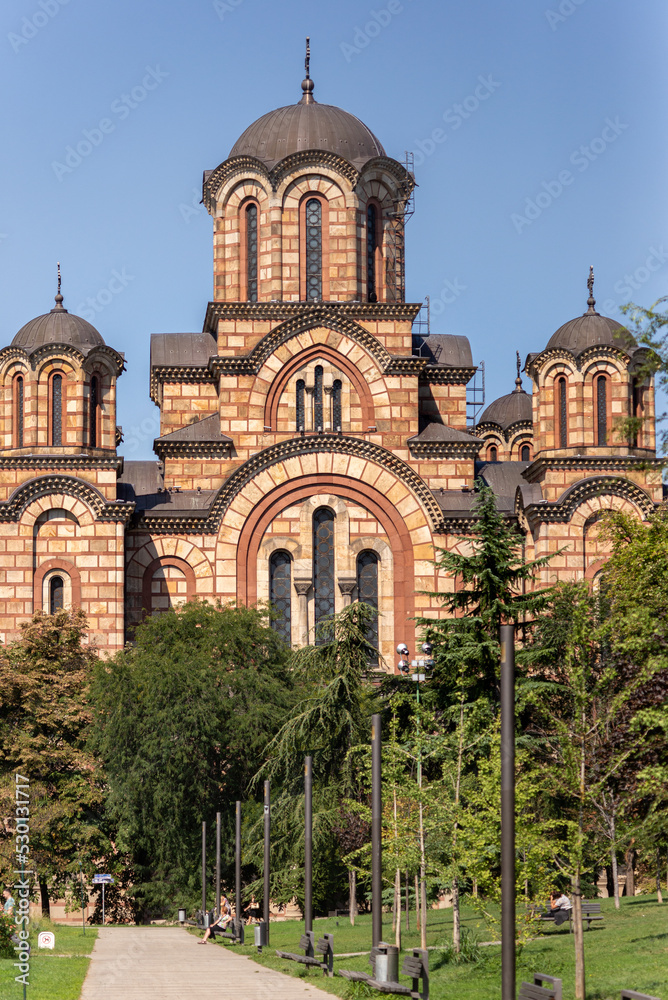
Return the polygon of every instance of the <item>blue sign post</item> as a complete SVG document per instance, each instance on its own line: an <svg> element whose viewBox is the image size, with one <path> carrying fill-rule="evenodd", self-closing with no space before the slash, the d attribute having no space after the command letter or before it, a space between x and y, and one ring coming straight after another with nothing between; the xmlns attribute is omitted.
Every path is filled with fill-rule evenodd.
<svg viewBox="0 0 668 1000"><path fill-rule="evenodd" d="M114 885L114 878L109 874L99 874L92 877L92 881L93 885L100 884L102 885L102 924L104 927L105 921L105 885L108 884Z"/></svg>

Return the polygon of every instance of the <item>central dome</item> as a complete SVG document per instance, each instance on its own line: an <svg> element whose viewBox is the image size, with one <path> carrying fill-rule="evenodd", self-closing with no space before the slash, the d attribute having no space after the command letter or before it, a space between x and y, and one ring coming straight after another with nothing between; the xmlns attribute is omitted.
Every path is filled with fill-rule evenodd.
<svg viewBox="0 0 668 1000"><path fill-rule="evenodd" d="M250 156L258 158L270 168L288 155L310 149L326 151L340 156L359 168L371 158L386 155L383 146L367 126L353 115L337 107L318 103L312 98L313 81L307 78L302 85L304 96L298 104L279 108L260 117L244 131L230 151L229 158L240 156Z"/></svg>

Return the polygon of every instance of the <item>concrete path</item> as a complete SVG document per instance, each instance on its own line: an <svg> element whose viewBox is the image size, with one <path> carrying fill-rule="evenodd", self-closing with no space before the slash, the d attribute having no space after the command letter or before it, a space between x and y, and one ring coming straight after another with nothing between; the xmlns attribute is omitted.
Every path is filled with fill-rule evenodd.
<svg viewBox="0 0 668 1000"><path fill-rule="evenodd" d="M181 928L124 927L113 928L100 928L80 1000L209 1000L213 997L227 995L249 1000L331 1000L333 996L297 978L263 968L249 958L217 945L198 946L196 937Z"/></svg>

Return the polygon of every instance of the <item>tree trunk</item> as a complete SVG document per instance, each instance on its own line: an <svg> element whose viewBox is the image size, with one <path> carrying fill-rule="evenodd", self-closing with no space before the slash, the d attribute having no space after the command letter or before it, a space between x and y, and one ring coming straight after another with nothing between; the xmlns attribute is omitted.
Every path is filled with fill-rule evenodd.
<svg viewBox="0 0 668 1000"><path fill-rule="evenodd" d="M419 892L418 877L416 874L414 879L415 899L416 921L416 927L419 932L421 927L420 920L420 902Z"/></svg>
<svg viewBox="0 0 668 1000"><path fill-rule="evenodd" d="M605 873L606 883L606 890L609 898L613 899L614 895L614 887L612 875L612 864L607 864L604 869Z"/></svg>
<svg viewBox="0 0 668 1000"><path fill-rule="evenodd" d="M406 872L405 879L405 926L407 934L410 930L410 918L409 895L409 879L408 872Z"/></svg>
<svg viewBox="0 0 668 1000"><path fill-rule="evenodd" d="M397 869L395 875L395 895L394 893L396 918L395 929L395 944L398 949L401 950L401 874L399 869Z"/></svg>
<svg viewBox="0 0 668 1000"><path fill-rule="evenodd" d="M572 879L572 916L574 936L575 960L575 1000L586 1000L584 943L580 883L580 872L579 867Z"/></svg>
<svg viewBox="0 0 668 1000"><path fill-rule="evenodd" d="M625 894L628 896L635 896L635 887L634 866L636 853L632 846L625 852L626 874L626 879Z"/></svg>
<svg viewBox="0 0 668 1000"><path fill-rule="evenodd" d="M661 886L661 855L660 848L657 848L656 863L656 878L657 900L658 904L662 904L663 900Z"/></svg>
<svg viewBox="0 0 668 1000"><path fill-rule="evenodd" d="M614 813L613 813L610 824L611 838L611 868L613 889L614 903L616 909L620 910L619 891L619 882L616 849L616 829Z"/></svg>
<svg viewBox="0 0 668 1000"><path fill-rule="evenodd" d="M473 879L472 882L472 894L474 898L478 898L478 886L477 879Z"/></svg>
<svg viewBox="0 0 668 1000"><path fill-rule="evenodd" d="M41 904L42 916L48 919L50 918L50 904L48 886L46 882L40 879L39 881L39 885L41 900Z"/></svg>
<svg viewBox="0 0 668 1000"><path fill-rule="evenodd" d="M458 877L453 878L452 893L453 921L453 949L456 955L460 953L461 943L460 903Z"/></svg>
<svg viewBox="0 0 668 1000"><path fill-rule="evenodd" d="M356 894L356 872L352 869L349 873L349 912L350 922L353 927L355 924L355 919L357 911Z"/></svg>

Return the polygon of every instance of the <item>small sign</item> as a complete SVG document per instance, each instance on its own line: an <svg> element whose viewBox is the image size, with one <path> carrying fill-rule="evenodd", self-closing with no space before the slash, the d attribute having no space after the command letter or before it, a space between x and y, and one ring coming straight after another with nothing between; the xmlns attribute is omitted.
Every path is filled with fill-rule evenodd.
<svg viewBox="0 0 668 1000"><path fill-rule="evenodd" d="M55 933L46 931L48 932L40 932L38 936L38 948L54 949L55 943Z"/></svg>
<svg viewBox="0 0 668 1000"><path fill-rule="evenodd" d="M95 884L114 884L114 878L109 874L99 874L94 876L93 877L92 882L95 886Z"/></svg>
<svg viewBox="0 0 668 1000"><path fill-rule="evenodd" d="M425 682L425 676L426 675L417 673L412 675L412 680L418 682Z"/></svg>

